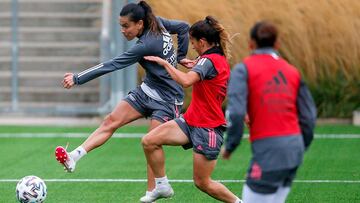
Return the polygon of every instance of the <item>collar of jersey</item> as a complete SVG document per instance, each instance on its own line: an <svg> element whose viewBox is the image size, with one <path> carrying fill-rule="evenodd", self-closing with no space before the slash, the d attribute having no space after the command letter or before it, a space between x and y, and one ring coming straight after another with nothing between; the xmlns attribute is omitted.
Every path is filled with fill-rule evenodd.
<svg viewBox="0 0 360 203"><path fill-rule="evenodd" d="M202 55L212 54L216 53L214 54L217 54L223 55L223 53L221 49L219 48L221 47L215 46L211 48L204 52Z"/></svg>
<svg viewBox="0 0 360 203"><path fill-rule="evenodd" d="M279 54L275 49L271 48L259 48L255 50L252 52L253 55L258 54L264 54L275 55L279 56Z"/></svg>

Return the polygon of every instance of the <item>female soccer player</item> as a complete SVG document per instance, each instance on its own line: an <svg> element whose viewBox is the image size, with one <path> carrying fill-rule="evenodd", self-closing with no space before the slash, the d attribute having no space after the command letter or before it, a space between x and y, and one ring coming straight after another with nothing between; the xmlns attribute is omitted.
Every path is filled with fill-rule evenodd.
<svg viewBox="0 0 360 203"><path fill-rule="evenodd" d="M247 112L249 118L250 140L253 155L250 164L246 181L243 188L242 196L244 203L283 203L286 199L297 170L302 162L304 151L311 143L316 119L316 108L309 90L301 78L299 71L285 60L281 58L277 51L279 46L277 28L270 22L262 21L255 24L250 32L250 47L253 53L242 62L234 67L229 84L228 103L229 126L225 149L222 153L223 158L228 159L239 144L243 133L243 121Z"/></svg>
<svg viewBox="0 0 360 203"><path fill-rule="evenodd" d="M77 161L90 151L104 144L113 134L115 130L130 122L143 117L150 117L150 129L154 128L162 123L174 118L178 117L184 96L182 87L173 80L164 68L157 64L144 60L143 56L152 55L158 56L174 66L178 63L186 66L188 61L185 57L187 53L189 40L188 35L189 26L186 22L163 19L159 17L155 17L150 6L145 1L141 1L137 4L133 3L128 4L122 8L119 18L119 22L121 26L121 31L125 38L130 41L136 37L138 40L134 46L124 53L117 57L109 61L88 69L78 74L70 73L66 73L63 80L63 87L69 89L76 85L80 85L107 73L125 68L137 62L146 70L146 76L142 84L136 89L130 92L125 99L121 101L110 114L106 116L101 124L87 139L87 140L74 150L68 154L63 147L56 148L56 157L59 162L63 164L68 172L73 172ZM176 54L170 34L177 34L178 44L178 54ZM151 181L148 182L148 191L152 190L154 186L153 177L150 170L148 174Z"/></svg>
<svg viewBox="0 0 360 203"><path fill-rule="evenodd" d="M228 46L229 36L221 24L211 16L207 16L204 20L199 21L190 27L190 40L193 47L200 56L195 66L187 73L181 72L165 60L154 56L145 57L145 59L156 62L165 68L174 80L184 87L188 87L193 85L192 100L190 105L183 117L167 122L152 130L147 135L143 137L142 142L148 163L154 172L156 185L154 190L148 196L141 198L141 202L152 202L160 198L166 198L171 197L174 193L172 188L168 182L165 172L162 145L181 145L186 149L193 147L193 176L195 185L201 190L214 198L226 202L241 202L241 200L237 197L222 184L211 179L211 175L216 165L216 160L223 142L223 134L225 123L224 115L221 108L223 102L226 94L227 84L230 74L230 70L227 58L229 55Z"/></svg>

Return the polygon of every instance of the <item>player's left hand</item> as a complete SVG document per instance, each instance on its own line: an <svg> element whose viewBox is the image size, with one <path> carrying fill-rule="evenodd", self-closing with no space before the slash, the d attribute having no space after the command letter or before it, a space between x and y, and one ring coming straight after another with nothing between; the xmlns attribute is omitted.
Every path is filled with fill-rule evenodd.
<svg viewBox="0 0 360 203"><path fill-rule="evenodd" d="M229 160L231 157L231 152L227 151L224 147L222 147L220 153L220 154L222 158L222 159Z"/></svg>
<svg viewBox="0 0 360 203"><path fill-rule="evenodd" d="M192 60L185 58L181 60L180 59L179 63L188 69L191 69L196 65L197 61L198 60Z"/></svg>

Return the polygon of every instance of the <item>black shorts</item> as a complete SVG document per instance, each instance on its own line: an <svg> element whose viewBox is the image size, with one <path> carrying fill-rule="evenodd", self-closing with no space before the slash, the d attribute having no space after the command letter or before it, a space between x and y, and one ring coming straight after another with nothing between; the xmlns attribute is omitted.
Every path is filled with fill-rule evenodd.
<svg viewBox="0 0 360 203"><path fill-rule="evenodd" d="M271 194L276 192L279 187L290 187L295 177L297 171L297 167L291 169L287 169L271 171L262 171L260 167L257 163L253 162L249 168L247 176L246 183L251 190L257 193L267 194Z"/></svg>
<svg viewBox="0 0 360 203"><path fill-rule="evenodd" d="M161 122L166 122L175 118L179 117L180 113L179 114L179 110L181 110L182 105L176 105L171 103L159 101L153 99L144 93L142 89L139 87L134 90L130 91L126 97L123 99L146 118L150 117L151 119L155 119Z"/></svg>
<svg viewBox="0 0 360 203"><path fill-rule="evenodd" d="M220 152L221 147L223 143L223 135L225 128L221 126L214 128L210 128L194 127L187 124L183 117L181 117L174 120L189 139L189 143L183 146L184 150L192 148L197 153L202 154L209 160L216 160Z"/></svg>

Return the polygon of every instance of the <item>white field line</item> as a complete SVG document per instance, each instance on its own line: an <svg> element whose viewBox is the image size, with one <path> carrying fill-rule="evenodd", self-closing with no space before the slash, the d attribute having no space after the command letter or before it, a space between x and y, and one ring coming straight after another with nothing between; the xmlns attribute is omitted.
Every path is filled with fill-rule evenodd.
<svg viewBox="0 0 360 203"><path fill-rule="evenodd" d="M0 133L0 138L87 138L90 134L91 133ZM360 139L360 134L315 134L315 138L318 139ZM119 138L139 138L145 135L142 133L117 133L112 136L112 137ZM249 136L250 135L246 134L242 137L246 140Z"/></svg>
<svg viewBox="0 0 360 203"><path fill-rule="evenodd" d="M147 179L44 179L45 182L99 182L103 183L110 182L124 182L129 183L140 182L142 183L147 182ZM294 180L294 182L299 183L335 183L354 184L360 184L360 180ZM247 180L216 180L214 181L225 183L243 183ZM172 179L174 180L169 180L170 182L175 183L193 183L193 180ZM14 182L18 182L20 180L16 179L0 179L0 183Z"/></svg>
<svg viewBox="0 0 360 203"><path fill-rule="evenodd" d="M0 133L0 138L86 138L92 133ZM117 133L112 136L112 137L119 138L139 138L143 136L145 134L141 133Z"/></svg>

